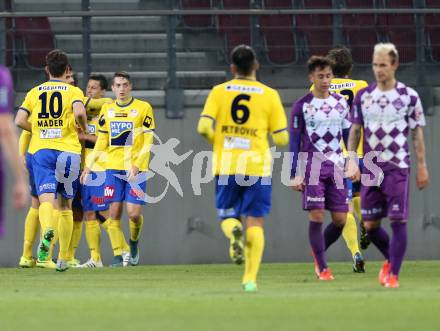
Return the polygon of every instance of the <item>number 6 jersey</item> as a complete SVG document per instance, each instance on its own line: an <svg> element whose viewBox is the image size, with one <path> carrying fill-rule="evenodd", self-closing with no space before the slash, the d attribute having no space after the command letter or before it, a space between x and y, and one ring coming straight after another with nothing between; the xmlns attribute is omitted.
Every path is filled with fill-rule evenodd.
<svg viewBox="0 0 440 331"><path fill-rule="evenodd" d="M287 121L284 109L277 91L257 81L248 79L234 79L214 87L210 93L204 107L201 117L206 117L212 119L215 127L215 132L213 146L214 156L213 165L214 175L223 175L238 174L263 177L271 175L271 166L272 160L268 140L268 133L274 134L287 129Z"/></svg>
<svg viewBox="0 0 440 331"><path fill-rule="evenodd" d="M20 108L29 113L29 120L32 124L32 137L28 151L32 154L42 149L49 149L69 152L81 154L81 145L78 139L77 129L73 112L73 104L76 102L83 102L84 96L82 91L78 88L58 80L51 80L35 87L28 92L23 103Z"/></svg>

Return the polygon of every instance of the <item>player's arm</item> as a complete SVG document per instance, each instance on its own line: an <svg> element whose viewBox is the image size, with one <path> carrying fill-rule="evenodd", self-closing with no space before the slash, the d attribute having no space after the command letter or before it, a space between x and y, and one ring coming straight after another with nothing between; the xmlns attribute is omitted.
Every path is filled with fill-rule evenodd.
<svg viewBox="0 0 440 331"><path fill-rule="evenodd" d="M417 169L416 180L417 187L420 189L423 189L428 186L429 182L429 175L426 162L426 155L424 137L423 132L423 128L426 124L422 106L421 101L416 91L409 89L410 99L411 101L409 107L409 125L412 130L412 137L413 145L416 156Z"/></svg>
<svg viewBox="0 0 440 331"><path fill-rule="evenodd" d="M28 110L21 108L18 109L15 119L15 125L19 127L24 130L31 132L32 128L31 124L28 120L30 113Z"/></svg>
<svg viewBox="0 0 440 331"><path fill-rule="evenodd" d="M361 98L362 92L357 93L350 110L349 119L351 123L351 126L346 146L347 146L348 158L346 173L347 177L354 181L360 181L360 173L357 156L357 151L361 137L361 131L363 123L363 120L361 108Z"/></svg>
<svg viewBox="0 0 440 331"><path fill-rule="evenodd" d="M200 117L197 128L197 132L205 138L212 144L214 142L215 132L215 123L218 110L218 106L217 101L218 98L215 87L210 93L205 103L205 105Z"/></svg>
<svg viewBox="0 0 440 331"><path fill-rule="evenodd" d="M301 175L301 171L298 171L298 164L299 154L301 146L301 136L303 132L304 128L304 122L301 104L297 102L293 106L291 114L291 122L289 128L290 133L289 150L292 155L291 175L292 187L295 191L303 191L303 178Z"/></svg>
<svg viewBox="0 0 440 331"><path fill-rule="evenodd" d="M146 110L142 125L142 134L138 136L138 141L142 142L141 146L135 141L135 149L132 154L132 168L130 171L128 179L129 181L138 174L139 170L148 164L148 160L153 142L154 137L155 123L152 107L148 106Z"/></svg>
<svg viewBox="0 0 440 331"><path fill-rule="evenodd" d="M23 130L19 138L19 154L20 156L24 156L28 150L32 134L31 133L31 132Z"/></svg>
<svg viewBox="0 0 440 331"><path fill-rule="evenodd" d="M287 126L287 120L284 109L279 95L276 90L272 98L273 102L272 111L270 118L270 125L269 123L270 130L274 144L278 146L286 146L289 142L289 136Z"/></svg>
<svg viewBox="0 0 440 331"><path fill-rule="evenodd" d="M77 100L75 101L74 101L72 106L75 119L82 131L82 132L87 133L87 118L86 111L84 105L81 100Z"/></svg>

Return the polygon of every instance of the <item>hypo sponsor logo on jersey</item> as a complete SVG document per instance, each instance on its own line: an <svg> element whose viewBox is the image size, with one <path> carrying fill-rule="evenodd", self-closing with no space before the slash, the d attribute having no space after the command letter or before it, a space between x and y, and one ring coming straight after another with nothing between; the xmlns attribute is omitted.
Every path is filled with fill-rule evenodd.
<svg viewBox="0 0 440 331"><path fill-rule="evenodd" d="M133 141L132 132L134 126L133 122L121 121L110 121L111 146L131 146Z"/></svg>

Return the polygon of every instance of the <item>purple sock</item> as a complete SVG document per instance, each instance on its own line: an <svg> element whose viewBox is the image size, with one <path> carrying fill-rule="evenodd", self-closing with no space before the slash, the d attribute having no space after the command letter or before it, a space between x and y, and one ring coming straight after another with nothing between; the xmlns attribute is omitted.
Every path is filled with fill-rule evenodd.
<svg viewBox="0 0 440 331"><path fill-rule="evenodd" d="M380 226L378 228L372 229L367 231L368 235L368 236L373 243L379 250L383 255L388 262L390 259L389 251L390 241L389 237L386 231Z"/></svg>
<svg viewBox="0 0 440 331"><path fill-rule="evenodd" d="M309 239L315 259L319 267L320 271L324 270L327 266L325 258L324 239L322 233L322 224L314 221L309 221Z"/></svg>
<svg viewBox="0 0 440 331"><path fill-rule="evenodd" d="M390 256L391 270L392 274L398 276L400 269L405 253L407 245L407 231L406 222L396 221L391 222L391 226L393 233L390 246Z"/></svg>
<svg viewBox="0 0 440 331"><path fill-rule="evenodd" d="M325 250L326 250L341 236L343 229L343 227L339 227L334 224L335 223L331 223L325 228L324 233Z"/></svg>

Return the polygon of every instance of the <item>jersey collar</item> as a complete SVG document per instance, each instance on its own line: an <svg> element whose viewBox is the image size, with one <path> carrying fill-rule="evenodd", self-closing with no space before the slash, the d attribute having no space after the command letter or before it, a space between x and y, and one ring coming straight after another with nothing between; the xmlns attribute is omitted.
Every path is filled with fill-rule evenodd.
<svg viewBox="0 0 440 331"><path fill-rule="evenodd" d="M130 101L128 103L124 104L119 104L116 100L116 104L117 106L123 108L121 107L126 107L133 103L134 99L134 97L132 97Z"/></svg>

